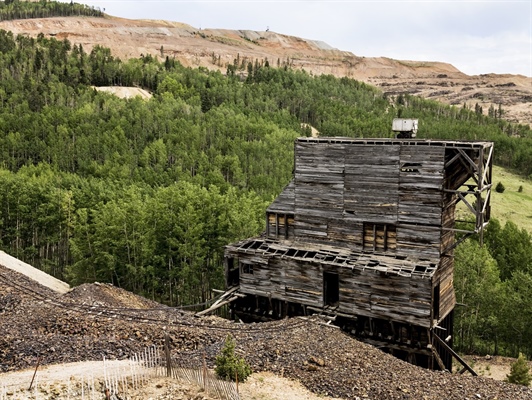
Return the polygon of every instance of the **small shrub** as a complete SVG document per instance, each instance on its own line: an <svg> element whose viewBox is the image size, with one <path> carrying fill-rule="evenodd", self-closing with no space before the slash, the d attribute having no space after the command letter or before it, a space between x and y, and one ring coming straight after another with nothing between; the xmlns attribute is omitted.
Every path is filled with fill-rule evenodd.
<svg viewBox="0 0 532 400"><path fill-rule="evenodd" d="M239 382L245 381L252 371L248 363L242 358L237 357L235 353L235 343L233 337L229 335L226 338L224 345L220 353L216 358L215 363L215 372L217 376L223 379L236 381L237 377Z"/></svg>
<svg viewBox="0 0 532 400"><path fill-rule="evenodd" d="M529 367L525 357L521 352L516 362L511 365L510 374L507 375L506 380L508 382L521 385L528 386L532 380L532 376L529 371Z"/></svg>
<svg viewBox="0 0 532 400"><path fill-rule="evenodd" d="M503 193L505 190L505 188L503 184L501 183L503 182L498 182L495 189L497 193Z"/></svg>
<svg viewBox="0 0 532 400"><path fill-rule="evenodd" d="M523 187L521 184L518 189L518 192L521 193L523 192Z"/></svg>

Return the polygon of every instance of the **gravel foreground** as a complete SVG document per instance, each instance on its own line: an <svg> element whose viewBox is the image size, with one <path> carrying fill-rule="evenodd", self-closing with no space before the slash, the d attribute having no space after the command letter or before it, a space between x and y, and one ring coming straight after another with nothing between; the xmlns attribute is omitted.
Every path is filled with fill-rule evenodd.
<svg viewBox="0 0 532 400"><path fill-rule="evenodd" d="M265 371L297 380L315 394L347 399L462 399L506 399L511 400L532 399L532 389L486 378L429 371L404 362L380 351L312 318L305 320L297 318L267 323L240 324L215 317L195 318L191 314L167 307L106 284L82 285L62 296L15 272L0 266L0 373L34 367L39 356L41 365L107 359L124 359L151 346L163 346L165 334L170 336L173 356L187 363L198 362L205 357L208 367L213 367L215 357L229 333L236 339L238 353L250 363L254 372Z"/></svg>

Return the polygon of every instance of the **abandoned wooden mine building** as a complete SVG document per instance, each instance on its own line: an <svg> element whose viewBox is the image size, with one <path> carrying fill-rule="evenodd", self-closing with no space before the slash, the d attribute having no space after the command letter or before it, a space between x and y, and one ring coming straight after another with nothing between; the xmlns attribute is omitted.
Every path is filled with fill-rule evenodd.
<svg viewBox="0 0 532 400"><path fill-rule="evenodd" d="M328 316L338 325L362 339L412 363L435 369L451 369L453 314L456 301L453 286L453 250L460 241L474 233L480 234L489 220L493 146L492 142L474 142L404 139L300 138L295 141L295 163L293 180L266 210L266 233L227 246L225 252L226 286L240 295L233 297L232 309L240 318L269 319L317 312ZM455 208L460 201L473 216L473 222L465 228L457 229L455 225Z"/></svg>

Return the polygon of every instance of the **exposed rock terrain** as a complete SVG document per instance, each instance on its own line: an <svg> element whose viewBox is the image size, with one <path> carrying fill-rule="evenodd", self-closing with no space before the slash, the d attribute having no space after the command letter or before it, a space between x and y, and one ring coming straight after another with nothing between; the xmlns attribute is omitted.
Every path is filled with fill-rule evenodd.
<svg viewBox="0 0 532 400"><path fill-rule="evenodd" d="M185 66L218 69L225 73L228 64L233 64L237 59L239 65L244 65L240 73L245 74L247 62L268 60L271 66L288 66L295 69L302 69L313 74L330 74L340 77L346 76L372 84L391 94L408 93L454 105L474 107L478 103L486 114L491 104L497 109L500 103L506 120L532 125L532 78L519 75L491 74L468 76L449 64L442 62L399 61L384 57L365 57L334 48L318 40L309 40L268 31L199 29L184 23L148 20L130 20L107 16L103 18L80 17L1 21L0 28L35 37L40 33L60 40L67 39L73 43L82 44L87 53L96 45L110 47L114 55L123 59L150 54L161 59L168 57L177 59Z"/></svg>
<svg viewBox="0 0 532 400"><path fill-rule="evenodd" d="M267 371L297 380L314 393L342 398L399 399L532 399L532 389L484 378L429 371L406 363L356 340L337 329L321 324L318 320L289 319L270 323L250 324L239 324L216 317L196 318L191 314L163 306L109 285L99 284L82 285L62 296L11 270L0 266L0 371L5 372L34 366L39 356L42 364L50 364L85 360L122 359L151 345L162 345L166 332L170 336L174 355L190 361L205 356L208 364L211 368L227 334L232 334L236 340L238 353L246 359L255 371Z"/></svg>

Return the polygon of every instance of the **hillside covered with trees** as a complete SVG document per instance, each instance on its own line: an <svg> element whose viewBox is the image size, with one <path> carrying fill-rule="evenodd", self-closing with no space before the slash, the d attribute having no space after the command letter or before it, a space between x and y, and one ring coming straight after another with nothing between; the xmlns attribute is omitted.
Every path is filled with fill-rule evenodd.
<svg viewBox="0 0 532 400"><path fill-rule="evenodd" d="M479 108L453 107L407 95L387 96L373 87L351 79L325 75L315 76L285 67L273 67L265 60L235 60L225 73L186 68L169 57L162 63L149 56L123 61L113 56L109 49L96 46L89 54L80 46L40 36L35 39L0 30L0 246L4 251L73 284L97 281L107 282L173 306L204 302L211 296L211 289L223 287L223 246L232 241L258 234L264 229L264 209L291 179L293 164L294 138L311 134L305 123L314 126L322 136L392 137L391 124L393 117L414 117L420 120L419 138L490 140L495 141L495 162L527 177L532 174L532 135L528 126L507 123L496 106L486 117ZM471 240L458 247L456 286L460 307L456 326L457 344L462 350L515 355L520 351L532 356L532 287L532 247L530 234L512 223L502 226L495 221L490 225L485 248ZM155 94L151 99L121 99L92 87L107 85L140 86Z"/></svg>
<svg viewBox="0 0 532 400"><path fill-rule="evenodd" d="M36 1L12 0L0 1L0 21L20 19L41 18L55 17L82 16L103 17L103 13L101 10L71 1L70 3L66 3L55 1L42 0Z"/></svg>

